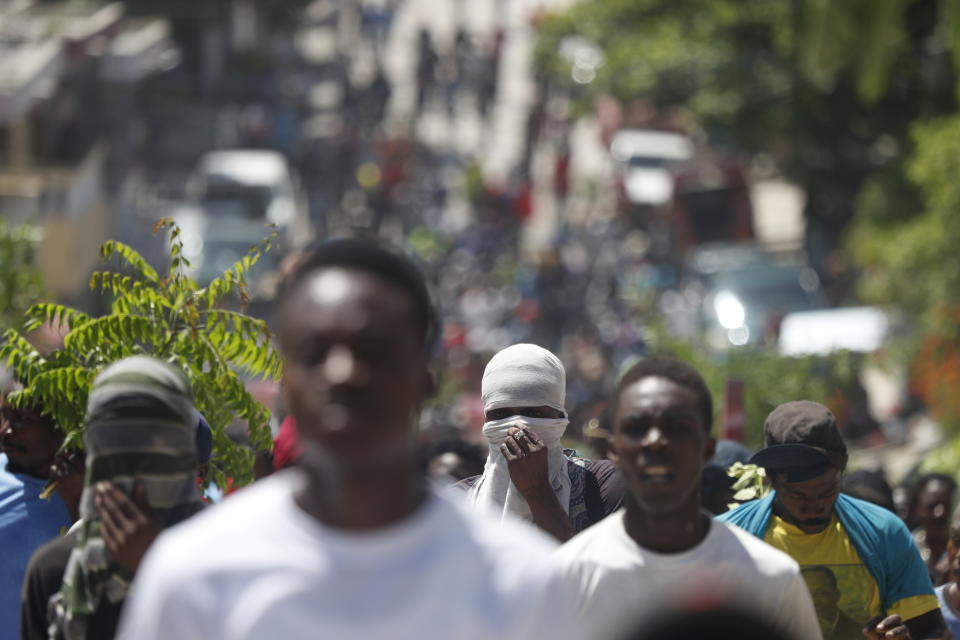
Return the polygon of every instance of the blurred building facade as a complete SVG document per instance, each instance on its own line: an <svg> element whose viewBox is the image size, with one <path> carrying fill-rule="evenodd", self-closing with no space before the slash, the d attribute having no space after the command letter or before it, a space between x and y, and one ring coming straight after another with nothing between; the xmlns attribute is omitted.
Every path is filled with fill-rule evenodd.
<svg viewBox="0 0 960 640"><path fill-rule="evenodd" d="M134 94L139 83L156 70L169 64L176 53L168 37L169 26L162 20L126 19L122 4L39 3L13 0L0 3L0 214L7 222L36 224L44 231L38 257L47 284L60 299L77 300L86 291L86 277L98 261L98 248L111 229L109 187L135 151L136 136L132 135Z"/></svg>

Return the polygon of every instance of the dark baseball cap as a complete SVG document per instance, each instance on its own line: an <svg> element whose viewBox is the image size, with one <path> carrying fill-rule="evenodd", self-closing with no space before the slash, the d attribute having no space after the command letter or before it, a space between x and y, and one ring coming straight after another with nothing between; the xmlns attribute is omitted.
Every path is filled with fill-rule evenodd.
<svg viewBox="0 0 960 640"><path fill-rule="evenodd" d="M809 401L795 401L780 405L769 415L764 425L766 447L752 456L750 462L773 472L786 472L788 482L801 482L815 477L831 469L843 470L847 462L847 449L837 425L835 416L823 405Z"/></svg>

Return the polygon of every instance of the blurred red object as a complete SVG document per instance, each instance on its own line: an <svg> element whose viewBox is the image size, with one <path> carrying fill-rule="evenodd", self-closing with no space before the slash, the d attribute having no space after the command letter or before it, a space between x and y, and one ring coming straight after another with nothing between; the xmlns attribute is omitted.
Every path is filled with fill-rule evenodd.
<svg viewBox="0 0 960 640"><path fill-rule="evenodd" d="M274 442L274 448L273 461L274 469L278 471L291 465L302 454L302 448L299 443L299 437L296 422L292 415L286 417L281 424L279 430L278 434Z"/></svg>

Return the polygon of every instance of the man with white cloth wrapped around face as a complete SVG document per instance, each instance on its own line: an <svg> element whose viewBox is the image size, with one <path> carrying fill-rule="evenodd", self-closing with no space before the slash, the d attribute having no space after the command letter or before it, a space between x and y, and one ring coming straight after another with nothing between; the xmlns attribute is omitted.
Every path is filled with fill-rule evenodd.
<svg viewBox="0 0 960 640"><path fill-rule="evenodd" d="M569 455L561 447L561 438L568 424L565 408L565 370L559 359L549 351L533 344L517 344L500 351L488 363L483 376L481 393L486 421L482 431L489 444L489 452L483 474L464 480L459 486L468 489L468 500L479 509L497 514L502 518L515 517L532 521L545 531L563 542L622 506L623 486L619 472L611 462L604 460L591 461Z"/></svg>

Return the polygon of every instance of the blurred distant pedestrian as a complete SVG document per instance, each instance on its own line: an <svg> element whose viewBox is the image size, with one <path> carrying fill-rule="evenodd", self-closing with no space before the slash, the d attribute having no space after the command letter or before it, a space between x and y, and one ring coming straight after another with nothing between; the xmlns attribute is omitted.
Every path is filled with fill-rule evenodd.
<svg viewBox="0 0 960 640"><path fill-rule="evenodd" d="M486 118L489 113L491 105L495 104L497 99L498 85L502 52L504 47L505 35L503 28L498 28L495 32L482 64L477 90L477 104L481 117Z"/></svg>
<svg viewBox="0 0 960 640"><path fill-rule="evenodd" d="M429 478L441 485L451 485L457 482L482 473L485 461L482 450L476 446L455 438L450 438L433 443L426 447L422 455L426 473Z"/></svg>
<svg viewBox="0 0 960 640"><path fill-rule="evenodd" d="M948 582L936 589L937 598L949 633L954 638L960 638L960 507L952 513L946 556L949 568L948 575Z"/></svg>
<svg viewBox="0 0 960 640"><path fill-rule="evenodd" d="M934 585L942 584L947 578L948 567L945 555L949 536L950 516L956 492L956 481L948 474L932 473L920 477L915 484L915 497L913 501L914 517L918 525L912 532L914 540L927 567Z"/></svg>
<svg viewBox="0 0 960 640"><path fill-rule="evenodd" d="M752 453L750 449L737 442L729 440L722 440L717 443L714 455L703 469L701 487L701 500L703 507L715 515L721 514L728 511L730 504L734 503L734 495L733 486L735 479L727 474L728 469L736 462L745 463L750 457Z"/></svg>
<svg viewBox="0 0 960 640"><path fill-rule="evenodd" d="M469 92L472 90L473 78L473 67L474 51L471 37L463 27L458 27L455 37L453 55L456 67L456 81L458 88L458 92L464 91Z"/></svg>
<svg viewBox="0 0 960 640"><path fill-rule="evenodd" d="M380 51L389 35L396 9L394 0L379 0L373 3L368 0L360 6L361 16L361 28L365 38L371 41L376 51Z"/></svg>
<svg viewBox="0 0 960 640"><path fill-rule="evenodd" d="M304 449L296 468L270 476L182 526L161 536L148 555L135 583L120 635L127 640L260 639L337 638L341 640L421 640L432 638L499 640L578 637L569 614L571 602L557 582L548 557L554 543L532 527L509 523L501 529L426 488L417 460L416 427L420 406L434 389L427 356L438 329L424 279L413 262L372 242L345 240L318 245L298 266L280 298L280 344L285 360L284 392Z"/></svg>
<svg viewBox="0 0 960 640"><path fill-rule="evenodd" d="M862 469L847 473L843 478L841 488L842 492L853 497L876 504L896 514L896 509L892 489L886 481L882 471L874 471Z"/></svg>
<svg viewBox="0 0 960 640"><path fill-rule="evenodd" d="M364 92L363 103L363 110L366 117L365 128L371 132L383 126L392 92L391 85L382 66L378 65L373 79Z"/></svg>
<svg viewBox="0 0 960 640"><path fill-rule="evenodd" d="M425 106L432 96L435 88L437 69L439 58L434 47L429 31L425 28L420 30L418 37L418 55L416 65L417 99L416 108L417 115L422 113Z"/></svg>
<svg viewBox="0 0 960 640"><path fill-rule="evenodd" d="M628 488L624 509L563 545L556 555L567 581L578 590L584 626L593 638L616 638L645 621L651 625L667 613L730 606L756 614L783 635L816 640L821 636L812 602L796 561L738 528L712 519L700 506L700 471L715 449L711 432L713 411L712 397L701 375L689 365L671 358L652 357L640 361L623 375L613 398L613 452ZM694 638L714 636L708 633L685 636Z"/></svg>

